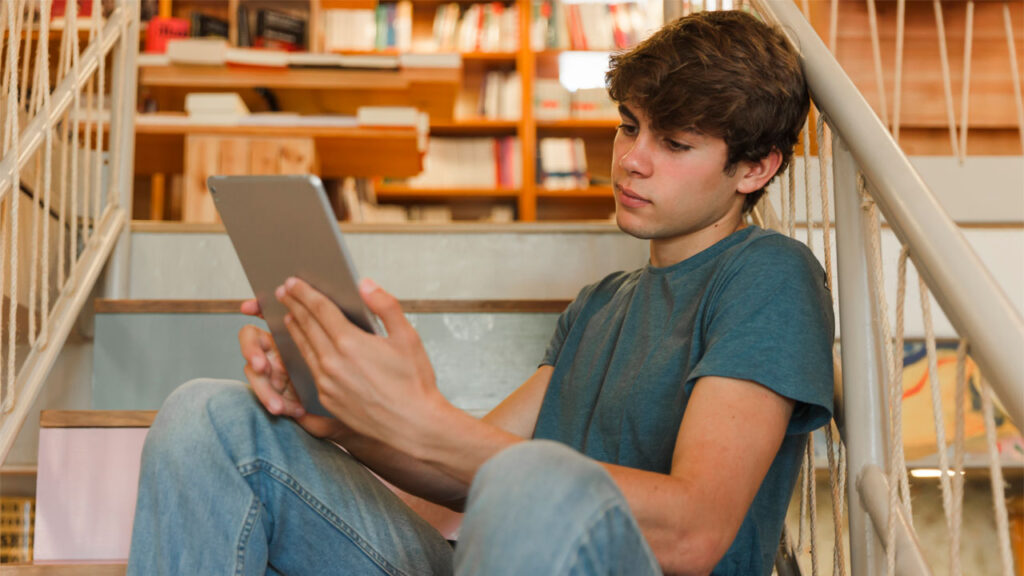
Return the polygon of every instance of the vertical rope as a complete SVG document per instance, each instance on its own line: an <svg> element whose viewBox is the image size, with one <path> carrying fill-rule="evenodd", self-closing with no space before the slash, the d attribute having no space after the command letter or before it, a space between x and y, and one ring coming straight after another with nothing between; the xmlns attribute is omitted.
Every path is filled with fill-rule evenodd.
<svg viewBox="0 0 1024 576"><path fill-rule="evenodd" d="M82 197L81 216L79 221L81 226L81 240L84 245L89 242L90 234L89 220L90 216L90 201L92 178L92 166L91 157L93 125L95 109L94 108L95 76L91 76L87 83L85 93L85 104L82 152L83 160L81 184L79 193Z"/></svg>
<svg viewBox="0 0 1024 576"><path fill-rule="evenodd" d="M97 115L96 121L95 148L93 160L95 164L94 169L93 202L93 226L95 234L101 214L102 180L103 154L103 120L102 116L104 112L106 83L105 73L106 63L106 55L101 53L98 64L98 98L96 111ZM102 45L103 34L100 27L101 11L98 6L93 13L95 35ZM109 116L113 117L113 110ZM108 119L108 128L110 124Z"/></svg>
<svg viewBox="0 0 1024 576"><path fill-rule="evenodd" d="M961 165L965 160L967 151L967 144L969 101L971 66L971 56L973 40L973 30L974 0L968 0L966 7L966 23L964 53L964 67L962 81L960 134L959 152Z"/></svg>
<svg viewBox="0 0 1024 576"><path fill-rule="evenodd" d="M821 204L822 230L824 248L823 252L827 286L832 293L833 279L831 252L830 195L828 185L828 174L830 169L831 149L831 137L830 132L825 123L823 115L819 113L816 124L818 141L819 177Z"/></svg>
<svg viewBox="0 0 1024 576"><path fill-rule="evenodd" d="M795 238L796 234L796 181L796 176L794 167L791 163L786 172L788 183L788 209L789 211L787 219L788 224L787 233L790 238Z"/></svg>
<svg viewBox="0 0 1024 576"><path fill-rule="evenodd" d="M963 487L964 483L963 470L965 431L965 400L967 392L967 377L966 373L968 344L968 338L961 338L957 350L957 367L955 389L955 411L954 459L952 481L952 495L953 505L952 516L951 549L956 550L958 555L961 548L962 536L962 519Z"/></svg>
<svg viewBox="0 0 1024 576"><path fill-rule="evenodd" d="M1022 154L1024 154L1024 99L1022 99L1021 77L1018 66L1009 1L1003 3L1003 14L1008 47L1012 81L1014 94L1014 101L1017 113L1019 136L1021 140Z"/></svg>
<svg viewBox="0 0 1024 576"><path fill-rule="evenodd" d="M867 193L866 182L862 174L858 174L857 182L859 191L862 197L862 207L868 214L870 261L870 283L876 305L875 312L877 325L881 327L885 359L887 388L891 387L891 374L896 361L891 327L889 321L889 310L885 293L881 257L880 223L876 204ZM894 527L891 523L897 506L897 482L892 482L898 468L891 463L895 462L897 446L902 444L901 438L894 437L891 426L892 422L890 418L889 439L889 509L890 522L886 540L887 574L894 575L895 563Z"/></svg>
<svg viewBox="0 0 1024 576"><path fill-rule="evenodd" d="M80 132L80 126L79 122L81 113L80 90L75 90L73 95L72 128L71 132L70 211L70 242L69 246L70 274L74 276L78 255L78 196L79 184L78 169L79 151L78 140ZM71 49L72 66L76 76L76 81L80 79L81 71L79 64L80 53L78 40L77 17L77 2L68 2L66 16L66 24L64 33L72 38Z"/></svg>
<svg viewBox="0 0 1024 576"><path fill-rule="evenodd" d="M989 461L991 485L993 494L993 506L995 512L1001 562L1003 576L1012 576L1014 563L1012 555L1009 533L1008 515L1004 492L1005 487L999 453L996 444L996 429L991 389L983 378L979 378L980 382L980 392L985 425Z"/></svg>
<svg viewBox="0 0 1024 576"><path fill-rule="evenodd" d="M809 502L809 536L811 567L811 572L812 576L818 576L818 553L816 545L816 536L817 532L816 519L816 484L814 454L814 437L813 432L808 435L805 453L806 453L806 465L809 479L808 484L809 488L807 498Z"/></svg>
<svg viewBox="0 0 1024 576"><path fill-rule="evenodd" d="M885 91L883 72L880 49L877 17L875 0L867 0L867 4L869 16L869 25L871 37L876 81L880 108L879 112L884 125L889 129L890 125L888 115L888 106Z"/></svg>
<svg viewBox="0 0 1024 576"><path fill-rule="evenodd" d="M14 2L7 2L8 21L13 24L12 31L8 39L6 89L7 97L6 104L7 116L4 128L4 149L17 159L19 155L18 115L17 108L17 79L18 37L17 23ZM12 360L6 371L2 370L2 364L0 364L0 375L6 375L6 392L0 401L0 412L7 413L12 409L16 398L16 391L14 385ZM0 293L4 284L4 275L7 262L13 255L9 259L5 239L7 226L4 226L0 236ZM12 173L12 180L9 197L18 198L20 183L20 173L15 163ZM0 219L11 219L11 212L4 210L0 203ZM0 324L0 358L2 358L3 347L2 326ZM14 351L13 337L8 345L9 350ZM2 319L2 305L0 305L0 319ZM0 383L0 392L4 389L3 383ZM14 217L13 222L18 221Z"/></svg>
<svg viewBox="0 0 1024 576"><path fill-rule="evenodd" d="M41 28L40 32L42 55L41 59L42 65L41 77L43 81L42 97L45 123L44 180L43 184L44 202L43 214L47 217L47 224L43 229L42 296L41 309L42 313L41 330L39 336L40 345L45 346L48 339L49 301L50 226L49 217L51 204L53 138L53 127L50 115L51 103L51 95L49 81L49 18L45 17L41 19ZM50 0L41 0L40 9L41 13L45 15L50 13Z"/></svg>
<svg viewBox="0 0 1024 576"><path fill-rule="evenodd" d="M804 124L802 137L804 142L803 149L803 162L805 209L805 221L807 228L806 239L806 243L809 248L813 246L813 229L811 179L811 162L810 149L811 145L810 134L810 123L809 121Z"/></svg>
<svg viewBox="0 0 1024 576"><path fill-rule="evenodd" d="M893 136L895 141L899 143L902 90L902 74L904 54L906 0L897 0L897 7L896 55L895 60L894 87L893 122Z"/></svg>
<svg viewBox="0 0 1024 576"><path fill-rule="evenodd" d="M923 278L919 276L919 283L921 303L925 331L928 368L928 378L933 406L936 440L940 469L940 482L942 498L948 532L953 533L952 518L953 499L951 481L949 475L950 469L946 441L946 434L938 373L936 345L931 316L930 295ZM952 574L960 574L960 564L959 551L950 546L950 565Z"/></svg>
<svg viewBox="0 0 1024 576"><path fill-rule="evenodd" d="M909 254L909 249L903 245L898 262L897 301L894 358L889 378L890 398L890 421L892 437L900 440L893 445L894 461L889 469L896 471L895 477L890 477L890 484L898 484L903 507L907 518L912 519L912 510L908 476L904 451L902 424L902 397L903 393L902 376L904 363L906 271Z"/></svg>
<svg viewBox="0 0 1024 576"><path fill-rule="evenodd" d="M830 195L828 185L828 173L831 156L831 136L825 122L824 116L819 110L816 121L816 131L818 144L819 188L821 199L821 209L823 248L826 283L834 303L836 294L832 291L833 281L831 258L830 206ZM837 447L831 422L825 429L826 448L829 466L830 487L832 494L832 503L834 538L833 549L833 576L845 575L845 561L843 545L843 522L842 493L845 489L841 480L841 463L836 450L842 450L841 444ZM838 365L837 350L833 345L833 361Z"/></svg>
<svg viewBox="0 0 1024 576"><path fill-rule="evenodd" d="M28 94L29 74L31 60L32 48L31 38L32 8L26 0L20 0L19 7L19 15L22 23L20 27L23 31L24 46L22 50L21 60L22 64L21 69L21 77L19 95L19 109L24 105L28 103Z"/></svg>
<svg viewBox="0 0 1024 576"><path fill-rule="evenodd" d="M933 6L936 22L941 66L947 118L949 129L952 154L959 158L959 148L957 140L956 127L952 90L952 86L946 41L946 37L941 0L933 0Z"/></svg>

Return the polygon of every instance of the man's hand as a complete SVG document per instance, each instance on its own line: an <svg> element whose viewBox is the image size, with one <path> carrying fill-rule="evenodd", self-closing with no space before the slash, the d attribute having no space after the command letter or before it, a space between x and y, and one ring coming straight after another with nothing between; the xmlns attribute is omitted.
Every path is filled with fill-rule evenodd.
<svg viewBox="0 0 1024 576"><path fill-rule="evenodd" d="M380 317L388 333L387 337L367 333L350 322L332 301L300 279L291 278L275 292L277 297L289 310L284 322L312 371L323 405L354 432L399 449L412 449L415 444L417 428L428 427L438 412L450 407L436 387L434 372L418 334L405 317L396 299L367 279L360 282L360 292L369 309Z"/></svg>
<svg viewBox="0 0 1024 576"><path fill-rule="evenodd" d="M253 325L246 325L239 331L239 343L241 352L246 361L244 371L251 388L267 411L273 415L290 417L294 419L313 436L323 438L336 438L341 436L346 430L341 423L329 418L307 414L301 404L287 373L272 337L269 333ZM252 299L242 302L241 311L245 315L263 317L257 300Z"/></svg>

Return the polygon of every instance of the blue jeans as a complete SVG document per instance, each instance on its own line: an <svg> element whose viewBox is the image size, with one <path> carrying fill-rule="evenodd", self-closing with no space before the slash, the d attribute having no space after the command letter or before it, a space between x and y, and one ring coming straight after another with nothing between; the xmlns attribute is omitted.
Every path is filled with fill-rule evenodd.
<svg viewBox="0 0 1024 576"><path fill-rule="evenodd" d="M500 452L480 468L471 487L457 550L357 461L330 443L312 438L290 419L270 416L243 383L200 379L182 386L164 403L145 441L128 576L186 575L315 574L490 574L661 574L658 565L624 499L606 471L595 462L560 444L542 441L525 442Z"/></svg>

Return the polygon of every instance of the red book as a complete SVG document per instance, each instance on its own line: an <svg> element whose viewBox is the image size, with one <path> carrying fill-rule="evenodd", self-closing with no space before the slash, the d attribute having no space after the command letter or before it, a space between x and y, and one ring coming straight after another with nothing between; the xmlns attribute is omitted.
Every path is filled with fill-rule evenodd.
<svg viewBox="0 0 1024 576"><path fill-rule="evenodd" d="M188 20L176 18L153 17L149 22L146 37L145 53L165 53L167 42L173 39L188 38L190 34L190 24Z"/></svg>
<svg viewBox="0 0 1024 576"><path fill-rule="evenodd" d="M64 17L67 7L67 0L54 0L51 9L50 18L52 19ZM76 0L78 8L77 13L77 17L86 17L91 16L92 12L93 0Z"/></svg>

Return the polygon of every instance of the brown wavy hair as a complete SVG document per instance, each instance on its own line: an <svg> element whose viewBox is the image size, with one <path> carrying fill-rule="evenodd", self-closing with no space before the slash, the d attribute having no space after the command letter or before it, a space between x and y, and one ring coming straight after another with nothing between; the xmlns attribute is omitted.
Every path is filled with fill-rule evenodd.
<svg viewBox="0 0 1024 576"><path fill-rule="evenodd" d="M724 140L729 150L725 172L730 173L740 161L759 161L777 148L783 159L777 174L786 170L808 114L809 96L798 54L781 31L742 11L705 11L675 20L629 51L613 55L606 82L611 99L639 107L657 131L695 130ZM743 209L748 212L765 192L763 188L746 196Z"/></svg>

